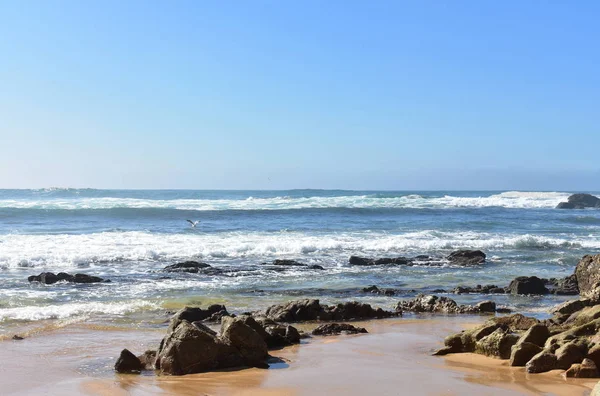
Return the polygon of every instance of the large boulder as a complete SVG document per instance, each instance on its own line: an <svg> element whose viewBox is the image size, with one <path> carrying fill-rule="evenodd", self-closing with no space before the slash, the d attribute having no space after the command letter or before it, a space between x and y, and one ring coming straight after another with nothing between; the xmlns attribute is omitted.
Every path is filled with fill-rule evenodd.
<svg viewBox="0 0 600 396"><path fill-rule="evenodd" d="M552 308L551 313L555 314L555 315L559 314L564 315L570 315L583 309L591 304L591 301L588 299L581 299L577 300L573 300L567 301Z"/></svg>
<svg viewBox="0 0 600 396"><path fill-rule="evenodd" d="M164 267L163 271L168 272L180 272L193 273L197 273L206 268L212 268L209 264L193 261L188 261L184 262L178 263Z"/></svg>
<svg viewBox="0 0 600 396"><path fill-rule="evenodd" d="M447 260L451 263L457 265L472 265L484 263L486 259L486 254L479 250L459 250L453 252L447 256Z"/></svg>
<svg viewBox="0 0 600 396"><path fill-rule="evenodd" d="M216 337L215 333L199 322L191 323L186 320L176 322L172 322L167 334L160 343L155 364L159 374L176 375L182 375L203 372L220 369L246 366L243 356L237 348Z"/></svg>
<svg viewBox="0 0 600 396"><path fill-rule="evenodd" d="M444 341L445 347L434 353L434 355L445 355L451 353L475 352L476 342L491 334L502 326L494 323L487 323L474 329L466 330L459 333L446 337Z"/></svg>
<svg viewBox="0 0 600 396"><path fill-rule="evenodd" d="M511 315L491 318L488 323L496 324L507 327L512 332L518 331L522 331L527 330L540 321L535 318L525 316L521 314L513 314Z"/></svg>
<svg viewBox="0 0 600 396"><path fill-rule="evenodd" d="M477 341L475 345L475 352L488 356L497 357L501 359L510 359L512 346L516 344L519 338L517 335L511 333L505 329L499 328L493 332Z"/></svg>
<svg viewBox="0 0 600 396"><path fill-rule="evenodd" d="M536 355L542 351L542 348L539 346L529 342L519 342L511 348L511 352L509 364L511 366L520 367L524 366Z"/></svg>
<svg viewBox="0 0 600 396"><path fill-rule="evenodd" d="M533 357L526 365L526 369L527 373L540 373L549 371L557 368L557 358L554 354L547 351L542 351Z"/></svg>
<svg viewBox="0 0 600 396"><path fill-rule="evenodd" d="M62 281L74 283L93 283L104 282L106 281L102 278L85 274L79 274L72 275L67 273L61 272L57 274L50 272L44 272L37 275L33 275L28 277L28 282L37 282L45 284L53 284Z"/></svg>
<svg viewBox="0 0 600 396"><path fill-rule="evenodd" d="M528 277L524 276L515 278L510 284L509 289L511 294L516 295L539 295L548 294L549 290L545 286L544 282L539 278L535 276Z"/></svg>
<svg viewBox="0 0 600 396"><path fill-rule="evenodd" d="M579 262L576 267L575 272L579 289L582 296L588 296L593 297L593 293L597 286L600 286L600 254L595 256L589 255L585 255Z"/></svg>
<svg viewBox="0 0 600 396"><path fill-rule="evenodd" d="M562 202L558 204L557 209L575 209L596 208L600 208L600 199L590 194L578 193L579 194L574 194L569 197L567 202Z"/></svg>
<svg viewBox="0 0 600 396"><path fill-rule="evenodd" d="M220 338L227 344L235 347L239 351L247 365L258 367L266 367L265 360L268 358L267 345L263 337L250 326L246 324L247 320L230 317L223 317L221 323L221 334Z"/></svg>
<svg viewBox="0 0 600 396"><path fill-rule="evenodd" d="M546 340L550 337L550 333L547 326L539 323L537 323L530 327L519 339L518 344L529 343L542 347L545 345Z"/></svg>

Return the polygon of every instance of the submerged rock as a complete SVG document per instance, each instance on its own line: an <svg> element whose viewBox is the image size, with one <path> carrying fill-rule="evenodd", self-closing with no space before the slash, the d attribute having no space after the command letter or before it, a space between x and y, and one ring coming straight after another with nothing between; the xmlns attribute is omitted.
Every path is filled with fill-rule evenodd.
<svg viewBox="0 0 600 396"><path fill-rule="evenodd" d="M330 323L328 324L324 324L319 326L312 331L312 335L338 335L343 333L346 334L351 334L368 333L367 329L360 327L356 327L349 324Z"/></svg>
<svg viewBox="0 0 600 396"><path fill-rule="evenodd" d="M106 281L102 278L94 276L83 274L79 274L72 275L67 273L61 272L57 274L50 272L44 272L38 275L33 275L28 277L28 282L39 282L45 284L53 284L62 281L70 282L75 283L88 283L109 282L108 280Z"/></svg>
<svg viewBox="0 0 600 396"><path fill-rule="evenodd" d="M486 259L486 254L479 250L459 250L451 253L446 259L451 263L457 265L472 265L484 263Z"/></svg>
<svg viewBox="0 0 600 396"><path fill-rule="evenodd" d="M180 272L193 273L197 273L206 268L212 268L209 264L193 261L188 261L184 262L178 263L164 267L163 271L168 272Z"/></svg>
<svg viewBox="0 0 600 396"><path fill-rule="evenodd" d="M408 258L404 257L390 258L378 258L380 259L367 258L356 256L351 256L349 259L349 265L362 266L389 265L404 265L409 264L412 260Z"/></svg>
<svg viewBox="0 0 600 396"><path fill-rule="evenodd" d="M588 359L584 359L580 364L575 364L570 367L565 373L565 377L570 378L596 378L600 377L600 373L596 365L592 360Z"/></svg>
<svg viewBox="0 0 600 396"><path fill-rule="evenodd" d="M367 293L377 294L381 295L392 296L396 294L396 291L392 289L380 289L375 285L373 285L362 289L362 292Z"/></svg>
<svg viewBox="0 0 600 396"><path fill-rule="evenodd" d="M562 202L558 204L557 209L575 209L596 208L600 208L600 198L594 196L590 194L582 193L577 193L579 194L574 194L569 197L567 202Z"/></svg>

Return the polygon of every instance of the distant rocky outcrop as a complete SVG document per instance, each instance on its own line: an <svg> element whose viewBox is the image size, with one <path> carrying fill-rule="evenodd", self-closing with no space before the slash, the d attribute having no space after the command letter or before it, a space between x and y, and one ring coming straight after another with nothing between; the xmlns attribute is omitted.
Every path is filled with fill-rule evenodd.
<svg viewBox="0 0 600 396"><path fill-rule="evenodd" d="M37 282L45 284L53 284L62 281L74 283L91 283L106 282L110 282L109 280L105 280L99 277L83 274L79 274L72 275L67 273L61 272L57 274L50 272L44 272L38 275L33 275L28 277L28 282Z"/></svg>
<svg viewBox="0 0 600 396"><path fill-rule="evenodd" d="M594 196L590 194L581 193L577 194L574 194L569 197L567 202L562 202L558 204L557 209L575 209L596 208L600 208L600 198Z"/></svg>
<svg viewBox="0 0 600 396"><path fill-rule="evenodd" d="M172 322L177 321L186 320L190 322L198 322L202 321L215 322L219 322L223 316L231 316L224 305L214 304L204 309L197 307L184 307L174 314L171 320Z"/></svg>

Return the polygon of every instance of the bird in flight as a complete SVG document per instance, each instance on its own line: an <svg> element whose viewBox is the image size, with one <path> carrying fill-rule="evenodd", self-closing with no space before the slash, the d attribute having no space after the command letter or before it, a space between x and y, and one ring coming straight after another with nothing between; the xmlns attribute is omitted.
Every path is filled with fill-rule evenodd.
<svg viewBox="0 0 600 396"><path fill-rule="evenodd" d="M194 221L187 219L189 220L185 220L190 223L192 228L195 228L198 223L200 223L200 221Z"/></svg>

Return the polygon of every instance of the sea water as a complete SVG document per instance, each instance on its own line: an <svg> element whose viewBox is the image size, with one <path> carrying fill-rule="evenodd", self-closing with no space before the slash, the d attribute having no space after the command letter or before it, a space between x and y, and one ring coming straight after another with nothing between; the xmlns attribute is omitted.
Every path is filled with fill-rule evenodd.
<svg viewBox="0 0 600 396"><path fill-rule="evenodd" d="M563 277L571 274L582 255L600 253L600 210L557 210L555 205L567 199L571 192L466 191L349 191L325 190L249 191L139 190L50 189L30 190L0 190L0 332L8 332L39 321L47 324L53 321L88 321L96 323L154 323L152 318L164 318L165 312L189 304L204 306L216 302L225 303L231 312L261 309L273 303L304 297L318 298L327 303L359 299L391 310L397 301L420 292L481 284L507 285L515 276ZM447 254L456 249L481 249L487 254L487 263L475 266L429 265L356 267L348 264L348 256L387 257ZM520 311L541 312L565 298L553 297L451 295L461 303L491 299ZM27 282L27 277L46 271L90 274L110 279L111 283L45 285ZM187 260L201 261L228 271L222 275L176 274L161 271L165 266ZM323 266L323 271L295 267L278 271L261 263L283 258ZM397 296L382 296L363 293L361 288L372 285L400 290ZM201 221L193 228L186 220Z"/></svg>

